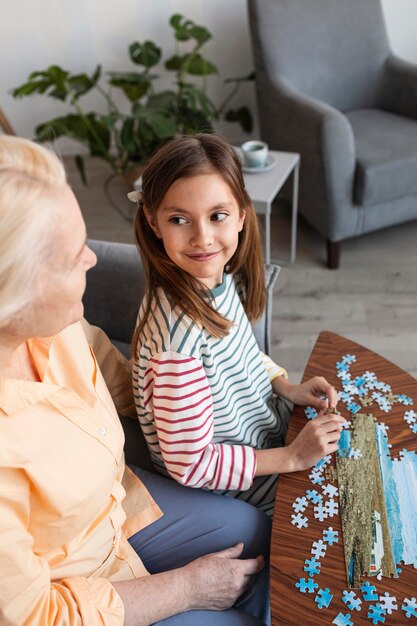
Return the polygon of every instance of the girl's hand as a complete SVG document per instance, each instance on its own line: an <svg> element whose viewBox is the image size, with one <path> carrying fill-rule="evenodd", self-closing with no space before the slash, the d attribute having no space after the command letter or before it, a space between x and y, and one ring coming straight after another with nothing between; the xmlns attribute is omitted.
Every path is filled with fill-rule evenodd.
<svg viewBox="0 0 417 626"><path fill-rule="evenodd" d="M301 384L293 384L282 377L275 378L272 384L274 392L286 398L293 403L302 406L312 406L319 411L324 409L336 407L339 399L337 391L334 388L324 377L316 376Z"/></svg>
<svg viewBox="0 0 417 626"><path fill-rule="evenodd" d="M336 451L345 420L341 415L329 413L330 414L322 414L307 423L291 444L286 447L289 457L289 471L298 471L308 468L312 466L323 457Z"/></svg>

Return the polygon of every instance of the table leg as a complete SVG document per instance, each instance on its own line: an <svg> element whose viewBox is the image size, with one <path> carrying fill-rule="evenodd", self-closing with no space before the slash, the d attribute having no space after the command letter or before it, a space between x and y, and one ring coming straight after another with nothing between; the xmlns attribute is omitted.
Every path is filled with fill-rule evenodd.
<svg viewBox="0 0 417 626"><path fill-rule="evenodd" d="M282 265L288 265L294 263L296 256L296 246L297 228L298 206L299 173L299 164L297 164L292 173L293 180L292 197L292 206L291 229L291 233L290 254L287 259L274 259L273 262Z"/></svg>
<svg viewBox="0 0 417 626"><path fill-rule="evenodd" d="M271 242L271 229L270 225L271 217L271 204L268 202L265 217L265 236L264 255L266 264L270 264L271 260L270 256Z"/></svg>

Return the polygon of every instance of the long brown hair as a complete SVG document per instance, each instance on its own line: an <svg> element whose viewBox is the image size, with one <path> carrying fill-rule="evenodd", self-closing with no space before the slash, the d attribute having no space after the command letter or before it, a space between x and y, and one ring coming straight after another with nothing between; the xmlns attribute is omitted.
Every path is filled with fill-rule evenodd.
<svg viewBox="0 0 417 626"><path fill-rule="evenodd" d="M173 304L178 306L193 320L215 337L224 337L232 324L211 306L211 293L200 281L176 266L166 254L162 240L155 235L146 218L145 210L154 217L166 193L176 180L209 173L217 173L228 184L241 212L246 214L237 249L224 271L228 273L239 273L244 292L244 308L249 319L254 320L262 315L266 302L266 294L258 220L252 203L245 188L239 157L233 147L217 134L198 134L194 136L183 136L172 139L157 150L148 162L142 177L142 193L135 220L135 232L147 279L145 310L133 336L133 348L135 352L139 337L153 308L157 289L161 287Z"/></svg>

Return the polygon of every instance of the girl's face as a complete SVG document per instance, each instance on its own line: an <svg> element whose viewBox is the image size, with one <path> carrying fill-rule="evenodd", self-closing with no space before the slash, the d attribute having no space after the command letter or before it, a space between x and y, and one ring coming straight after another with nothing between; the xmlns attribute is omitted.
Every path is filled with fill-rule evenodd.
<svg viewBox="0 0 417 626"><path fill-rule="evenodd" d="M235 252L238 244L238 235L243 228L245 213L241 212L229 186L218 173L211 173L188 178L181 178L174 182L165 195L154 218L145 210L148 222L158 238L162 239L166 253L177 266L202 282L207 288L212 289L222 282L224 268Z"/></svg>

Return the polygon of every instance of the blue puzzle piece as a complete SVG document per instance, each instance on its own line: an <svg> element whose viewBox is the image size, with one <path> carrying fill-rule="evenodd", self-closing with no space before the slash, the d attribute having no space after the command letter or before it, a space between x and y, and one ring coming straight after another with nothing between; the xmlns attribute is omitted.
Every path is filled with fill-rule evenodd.
<svg viewBox="0 0 417 626"><path fill-rule="evenodd" d="M308 576L312 576L315 574L319 574L321 565L319 561L317 561L315 557L310 558L312 559L306 559L305 562L304 571L305 571L310 575Z"/></svg>
<svg viewBox="0 0 417 626"><path fill-rule="evenodd" d="M317 462L314 467L318 469L321 469L327 466L331 461L331 455L329 454L324 457Z"/></svg>
<svg viewBox="0 0 417 626"><path fill-rule="evenodd" d="M310 406L307 406L305 409L305 414L308 419L312 419L316 418L318 414L315 408Z"/></svg>
<svg viewBox="0 0 417 626"><path fill-rule="evenodd" d="M334 622L331 622L337 626L353 626L353 622L349 620L351 616L350 614L346 614L346 615L340 612L333 621Z"/></svg>
<svg viewBox="0 0 417 626"><path fill-rule="evenodd" d="M344 590L342 599L345 604L347 605L350 610L355 610L360 611L361 609L362 600L356 595L354 591L350 591Z"/></svg>
<svg viewBox="0 0 417 626"><path fill-rule="evenodd" d="M376 592L376 588L375 586L370 584L369 581L365 581L367 582L361 586L361 592L362 590L364 600L368 601L372 601L380 599L379 598L378 594Z"/></svg>
<svg viewBox="0 0 417 626"><path fill-rule="evenodd" d="M396 601L396 597L389 594L389 592L385 592L384 595L379 597L380 603L382 607L386 610L388 614L392 614L393 611L398 610L398 607Z"/></svg>
<svg viewBox="0 0 417 626"><path fill-rule="evenodd" d="M314 473L312 472L309 476L311 483L315 485L317 484L321 486L322 485L324 481L324 477L319 473Z"/></svg>
<svg viewBox="0 0 417 626"><path fill-rule="evenodd" d="M366 382L365 378L357 376L353 381L353 382L357 388L363 387L366 383Z"/></svg>
<svg viewBox="0 0 417 626"><path fill-rule="evenodd" d="M403 394L399 394L398 396L397 394L397 400L401 403L407 406L411 406L413 403L413 399Z"/></svg>
<svg viewBox="0 0 417 626"><path fill-rule="evenodd" d="M375 605L370 605L368 610L367 617L371 620L374 625L385 622L385 619L386 611L379 602Z"/></svg>
<svg viewBox="0 0 417 626"><path fill-rule="evenodd" d="M404 603L402 604L401 608L405 613L406 617L409 618L412 616L417 618L417 603L416 598L412 597L411 599L407 598L404 599Z"/></svg>
<svg viewBox="0 0 417 626"><path fill-rule="evenodd" d="M336 370L339 372L348 372L350 368L349 369L349 365L345 362L343 361L340 361L336 362Z"/></svg>
<svg viewBox="0 0 417 626"><path fill-rule="evenodd" d="M317 504L322 501L323 497L321 493L320 495L316 490L307 490L306 493L307 498L314 504Z"/></svg>
<svg viewBox="0 0 417 626"><path fill-rule="evenodd" d="M352 401L353 397L353 396L345 391L341 391L339 395L340 395L340 399L345 403L349 403Z"/></svg>
<svg viewBox="0 0 417 626"><path fill-rule="evenodd" d="M353 402L352 402L347 405L347 407L348 411L353 414L355 414L361 410L361 406Z"/></svg>
<svg viewBox="0 0 417 626"><path fill-rule="evenodd" d="M319 609L325 608L329 607L331 601L333 597L333 596L330 592L330 591L329 587L325 589L320 589L315 597L315 601L317 604Z"/></svg>
<svg viewBox="0 0 417 626"><path fill-rule="evenodd" d="M308 592L309 593L314 593L315 590L318 586L311 577L306 580L305 578L300 578L298 582L294 584L297 588L298 587L300 592L304 593Z"/></svg>
<svg viewBox="0 0 417 626"><path fill-rule="evenodd" d="M333 531L333 527L329 527L328 529L323 530L323 540L329 544L331 547L333 544L338 542L338 531Z"/></svg>

